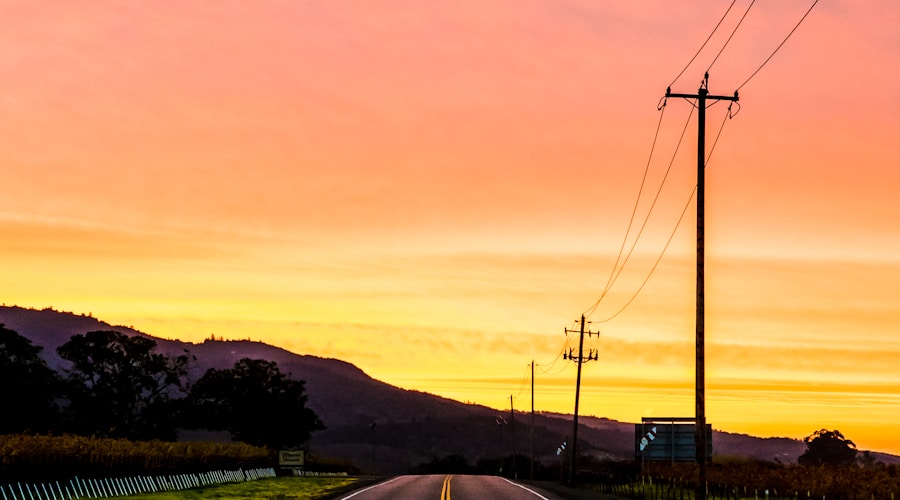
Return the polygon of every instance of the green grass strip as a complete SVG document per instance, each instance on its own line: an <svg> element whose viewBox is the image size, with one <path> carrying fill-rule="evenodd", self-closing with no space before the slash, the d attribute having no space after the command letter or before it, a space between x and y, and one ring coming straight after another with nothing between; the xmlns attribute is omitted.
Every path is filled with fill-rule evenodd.
<svg viewBox="0 0 900 500"><path fill-rule="evenodd" d="M202 499L235 500L252 499L275 500L325 499L344 491L349 491L370 482L366 478L348 477L277 477L239 483L225 484L173 492L163 492L125 497L130 500L187 500Z"/></svg>

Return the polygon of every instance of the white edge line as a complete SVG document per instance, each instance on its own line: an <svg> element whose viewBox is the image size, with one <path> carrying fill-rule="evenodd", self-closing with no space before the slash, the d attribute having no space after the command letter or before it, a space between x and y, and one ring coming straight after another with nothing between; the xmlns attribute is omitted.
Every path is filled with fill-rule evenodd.
<svg viewBox="0 0 900 500"><path fill-rule="evenodd" d="M541 499L545 500L549 500L549 499L531 489L502 477L499 478L502 479L508 483L523 489L531 493Z"/></svg>
<svg viewBox="0 0 900 500"><path fill-rule="evenodd" d="M374 488L380 487L392 482L401 478L403 476L398 476L383 482L381 482L363 489L356 492L348 496L342 498L341 500L346 500Z"/></svg>

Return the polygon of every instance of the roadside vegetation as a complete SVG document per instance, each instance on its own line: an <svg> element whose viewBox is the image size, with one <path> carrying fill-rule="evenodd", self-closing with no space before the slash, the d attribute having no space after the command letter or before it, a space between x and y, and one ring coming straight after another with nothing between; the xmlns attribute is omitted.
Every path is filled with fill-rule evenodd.
<svg viewBox="0 0 900 500"><path fill-rule="evenodd" d="M135 495L127 498L136 500L241 500L250 498L279 500L315 500L332 498L340 494L364 486L374 480L366 478L350 477L280 477L249 482L206 487L176 492L166 492L143 495Z"/></svg>
<svg viewBox="0 0 900 500"><path fill-rule="evenodd" d="M850 499L866 500L900 498L900 468L893 465L882 465L868 468L856 467L808 466L776 464L769 462L747 462L749 463L711 464L708 470L708 500L745 500L749 499L792 500L812 498L825 500ZM586 489L633 499L693 499L696 482L696 466L687 464L671 466L646 467L643 473L614 475L601 479L584 479L580 486Z"/></svg>
<svg viewBox="0 0 900 500"><path fill-rule="evenodd" d="M141 441L153 440L174 441L181 428L228 431L235 441L274 449L299 447L308 441L312 433L325 427L316 414L306 406L305 384L282 373L275 362L257 359L242 358L230 369L210 369L194 381L189 376L192 359L188 353L172 357L156 352L156 341L138 335L130 336L113 330L93 331L73 336L55 351L68 364L59 372L50 368L40 356L41 347L0 324L0 378L17 382L0 385L0 399L9 410L0 423L0 434L69 434Z"/></svg>
<svg viewBox="0 0 900 500"><path fill-rule="evenodd" d="M239 443L133 441L119 439L73 436L32 436L20 434L16 435L0 435L0 482L62 480L78 476L82 478L141 475L155 475L240 468L245 469L271 466L275 459L273 452L265 448Z"/></svg>
<svg viewBox="0 0 900 500"><path fill-rule="evenodd" d="M707 470L709 500L788 499L813 498L826 500L849 499L885 499L900 498L900 466L877 463L869 453L858 454L855 444L836 430L822 429L805 438L807 449L796 464L716 458ZM593 463L585 470L580 478L586 488L635 499L657 498L692 499L696 487L697 465L690 463L606 463Z"/></svg>
<svg viewBox="0 0 900 500"><path fill-rule="evenodd" d="M300 449L314 432L325 427L315 413L306 406L305 384L281 372L275 362L244 358L228 369L211 369L195 379L189 377L192 360L188 353L173 357L157 352L153 339L107 330L74 335L55 351L66 363L59 371L51 369L40 355L43 348L0 324L0 379L9 382L0 385L0 398L5 406L0 424L0 482L17 481L63 480L76 477L166 474L275 466L277 449ZM232 437L232 442L175 442L180 429L215 430Z"/></svg>

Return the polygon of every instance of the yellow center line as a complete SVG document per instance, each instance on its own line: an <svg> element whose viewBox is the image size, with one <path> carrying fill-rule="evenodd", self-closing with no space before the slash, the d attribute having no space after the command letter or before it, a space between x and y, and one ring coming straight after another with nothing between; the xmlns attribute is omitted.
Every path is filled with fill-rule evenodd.
<svg viewBox="0 0 900 500"><path fill-rule="evenodd" d="M450 500L450 482L453 476L449 475L444 478L441 494L441 500Z"/></svg>

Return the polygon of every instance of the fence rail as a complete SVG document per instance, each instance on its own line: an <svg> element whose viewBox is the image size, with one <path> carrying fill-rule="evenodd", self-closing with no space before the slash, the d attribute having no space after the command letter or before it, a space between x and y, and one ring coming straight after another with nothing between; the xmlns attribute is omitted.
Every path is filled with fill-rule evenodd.
<svg viewBox="0 0 900 500"><path fill-rule="evenodd" d="M63 486L57 481L50 483L17 483L4 486L0 485L1 500L72 500L120 497L138 494L166 491L177 491L206 486L229 483L235 483L267 478L275 477L275 468L259 468L255 469L221 470L202 473L192 473L156 476L133 476L118 478L81 479L76 476Z"/></svg>

